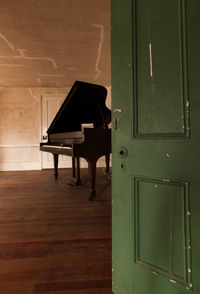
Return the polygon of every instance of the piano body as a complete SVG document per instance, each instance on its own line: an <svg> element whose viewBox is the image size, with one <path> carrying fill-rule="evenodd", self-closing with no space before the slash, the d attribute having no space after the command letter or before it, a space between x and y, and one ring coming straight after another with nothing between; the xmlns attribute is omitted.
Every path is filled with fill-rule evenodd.
<svg viewBox="0 0 200 294"><path fill-rule="evenodd" d="M53 153L55 178L58 178L58 160L59 154L70 156L72 157L72 184L77 185L81 184L80 173L80 157L84 158L88 163L88 167L90 183L90 189L89 200L92 200L96 193L95 187L96 169L96 162L100 157L105 156L106 162L106 172L109 172L109 164L111 149L111 130L107 127L111 120L111 111L106 107L105 102L107 94L106 88L102 86L94 84L78 81L76 81L70 91L47 131L48 139L47 143L40 143L40 150L43 151ZM87 126L88 124L93 126L92 128Z"/></svg>

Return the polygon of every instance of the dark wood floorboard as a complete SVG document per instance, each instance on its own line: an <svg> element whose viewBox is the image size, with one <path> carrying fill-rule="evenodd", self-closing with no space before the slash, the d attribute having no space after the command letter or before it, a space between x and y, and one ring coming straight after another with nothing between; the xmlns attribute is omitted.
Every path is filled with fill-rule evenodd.
<svg viewBox="0 0 200 294"><path fill-rule="evenodd" d="M66 185L70 180L71 170L62 168L59 172L59 178L55 182L52 170L12 172L0 172L0 293L5 294L104 294L112 294L111 285L111 183L103 174L102 169L97 169L97 194L93 202L88 201L88 195L89 185L87 173L87 169L81 169L83 186L73 187Z"/></svg>

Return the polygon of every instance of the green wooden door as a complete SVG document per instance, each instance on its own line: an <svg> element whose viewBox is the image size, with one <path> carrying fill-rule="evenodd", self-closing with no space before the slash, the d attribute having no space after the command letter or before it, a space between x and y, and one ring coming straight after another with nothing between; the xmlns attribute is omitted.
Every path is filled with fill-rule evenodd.
<svg viewBox="0 0 200 294"><path fill-rule="evenodd" d="M113 103L112 107L113 121L113 292L119 294L171 294L200 293L200 0L112 0L112 95Z"/></svg>

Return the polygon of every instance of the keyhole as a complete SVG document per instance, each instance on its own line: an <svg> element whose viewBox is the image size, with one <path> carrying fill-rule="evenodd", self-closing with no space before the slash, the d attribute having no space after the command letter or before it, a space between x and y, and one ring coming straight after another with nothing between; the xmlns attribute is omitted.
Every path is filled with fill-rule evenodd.
<svg viewBox="0 0 200 294"><path fill-rule="evenodd" d="M125 163L121 163L120 168L121 166L121 171L124 171L125 169Z"/></svg>
<svg viewBox="0 0 200 294"><path fill-rule="evenodd" d="M115 131L119 131L118 126L119 118L115 118L114 121L114 129Z"/></svg>

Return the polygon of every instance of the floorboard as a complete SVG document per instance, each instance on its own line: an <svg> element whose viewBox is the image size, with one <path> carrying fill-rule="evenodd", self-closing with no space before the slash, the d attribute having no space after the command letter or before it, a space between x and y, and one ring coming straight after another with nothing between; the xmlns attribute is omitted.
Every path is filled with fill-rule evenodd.
<svg viewBox="0 0 200 294"><path fill-rule="evenodd" d="M97 169L97 194L93 202L88 201L89 183L86 169L81 169L82 185L77 187L72 187L67 184L70 180L71 174L70 169L60 169L59 178L55 182L52 170L34 171L0 172L0 289L2 294L87 294L112 294L111 285L111 182L103 174L102 169Z"/></svg>

